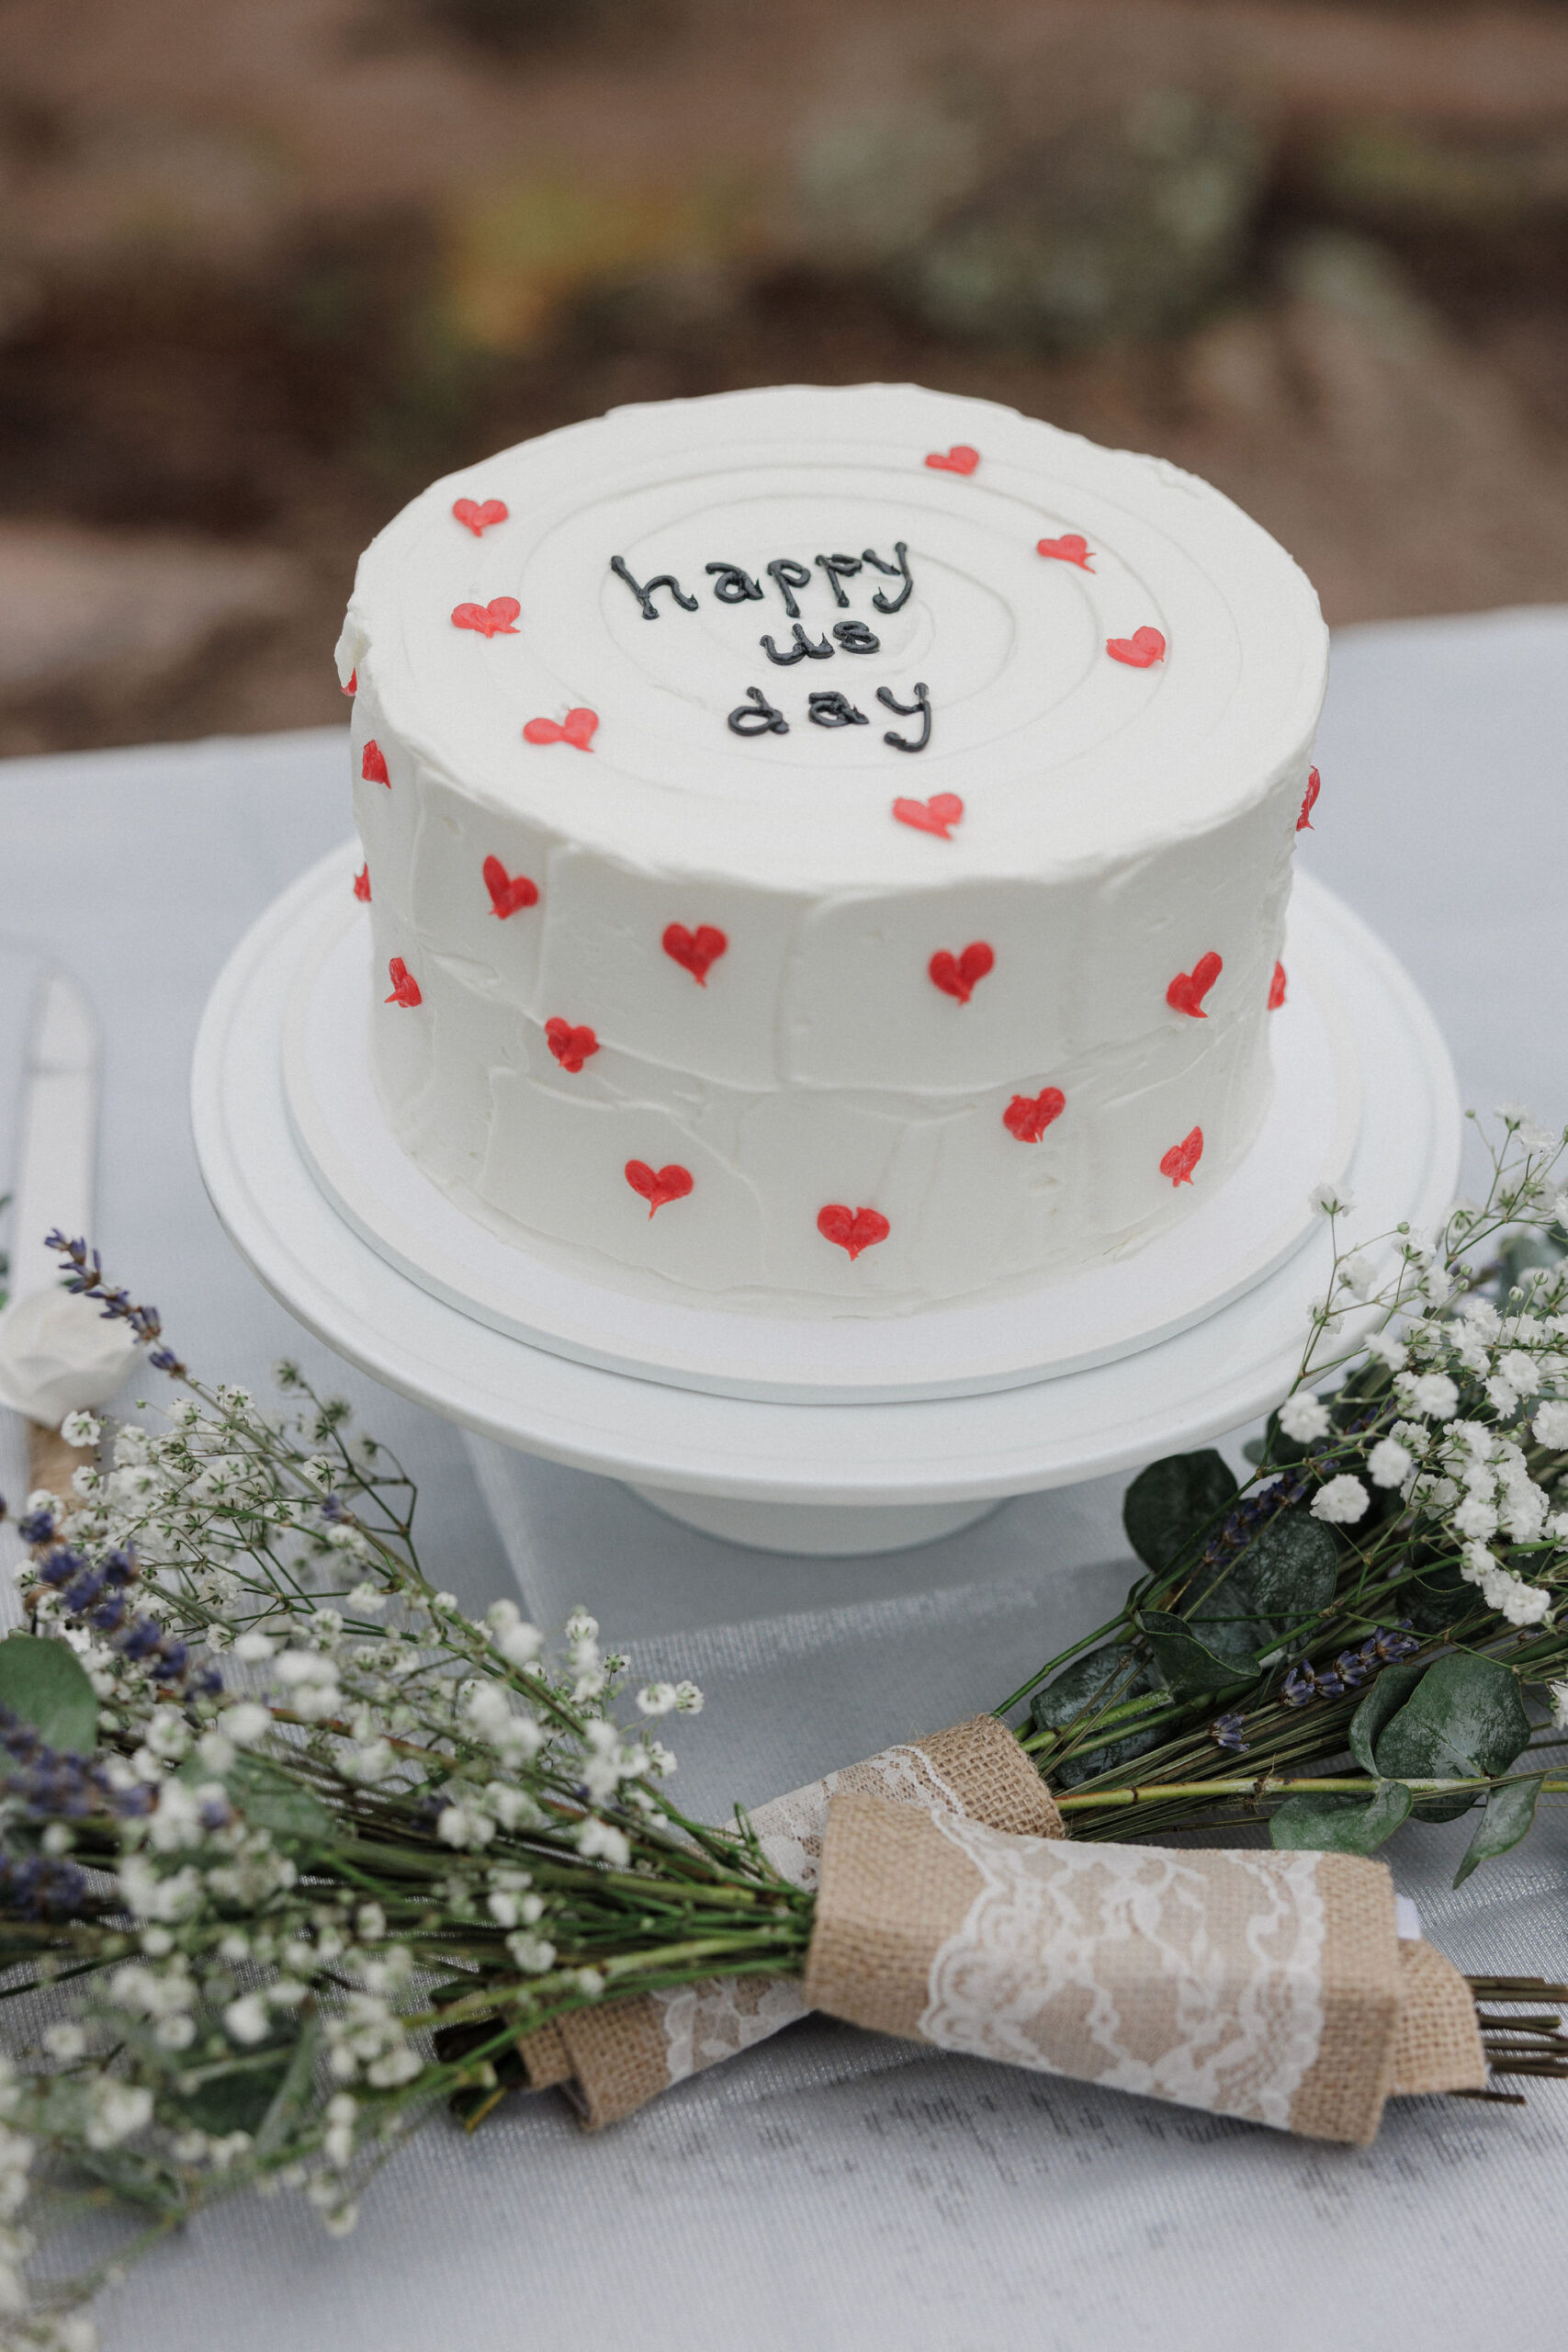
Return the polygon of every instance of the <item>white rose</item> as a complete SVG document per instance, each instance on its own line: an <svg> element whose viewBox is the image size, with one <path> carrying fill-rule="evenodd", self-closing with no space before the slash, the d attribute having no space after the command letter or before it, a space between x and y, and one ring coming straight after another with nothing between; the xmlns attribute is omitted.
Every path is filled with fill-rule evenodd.
<svg viewBox="0 0 1568 2352"><path fill-rule="evenodd" d="M88 1296L48 1287L14 1301L0 1313L0 1400L38 1422L55 1428L65 1414L107 1404L123 1385L138 1346L125 1323L106 1318Z"/></svg>

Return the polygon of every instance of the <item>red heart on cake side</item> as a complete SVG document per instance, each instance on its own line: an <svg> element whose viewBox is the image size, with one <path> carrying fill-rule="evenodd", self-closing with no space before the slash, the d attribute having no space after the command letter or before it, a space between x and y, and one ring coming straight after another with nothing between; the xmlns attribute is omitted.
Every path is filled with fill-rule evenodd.
<svg viewBox="0 0 1568 2352"><path fill-rule="evenodd" d="M626 1180L634 1191L649 1202L650 1219L660 1206L691 1193L694 1188L694 1180L689 1170L678 1164L671 1163L656 1171L649 1164L635 1159L627 1162L625 1169Z"/></svg>
<svg viewBox="0 0 1568 2352"><path fill-rule="evenodd" d="M346 695L351 696L355 695L357 688L356 669L352 671L350 679L346 684L341 687L341 691Z"/></svg>
<svg viewBox="0 0 1568 2352"><path fill-rule="evenodd" d="M588 1025L574 1026L563 1019L552 1016L545 1024L545 1034L552 1055L564 1069L574 1074L581 1071L586 1059L598 1052L599 1046L595 1032ZM685 1189L691 1189L689 1178Z"/></svg>
<svg viewBox="0 0 1568 2352"><path fill-rule="evenodd" d="M830 1242L844 1249L852 1261L863 1250L886 1239L891 1230L888 1219L874 1209L862 1206L852 1212L845 1204L826 1204L819 1212L817 1221L818 1232Z"/></svg>
<svg viewBox="0 0 1568 2352"><path fill-rule="evenodd" d="M1192 1173L1202 1154L1204 1144L1201 1127L1195 1126L1182 1141L1166 1152L1159 1162L1160 1172L1169 1180L1174 1187L1191 1182Z"/></svg>
<svg viewBox="0 0 1568 2352"><path fill-rule="evenodd" d="M1080 534L1066 534L1057 538L1042 538L1037 543L1037 552L1043 557L1067 562L1092 573L1094 566L1089 561L1089 550L1086 540Z"/></svg>
<svg viewBox="0 0 1568 2352"><path fill-rule="evenodd" d="M1269 1011L1278 1010L1286 1002L1287 977L1283 964L1277 961L1274 967L1267 1001Z"/></svg>
<svg viewBox="0 0 1568 2352"><path fill-rule="evenodd" d="M1048 1085L1034 1098L1015 1094L1003 1114L1003 1124L1016 1139L1031 1144L1039 1142L1046 1130L1061 1114L1066 1106L1065 1094L1057 1088Z"/></svg>
<svg viewBox="0 0 1568 2352"><path fill-rule="evenodd" d="M1314 830L1311 823L1311 813L1319 797L1321 789L1321 780L1319 772L1314 765L1310 771L1305 792L1296 824L1295 830Z"/></svg>
<svg viewBox="0 0 1568 2352"><path fill-rule="evenodd" d="M538 901L538 887L526 876L509 876L502 862L493 855L488 855L483 862L482 876L491 901L491 911L503 921L516 911L531 907Z"/></svg>
<svg viewBox="0 0 1568 2352"><path fill-rule="evenodd" d="M353 890L355 899L359 901L368 903L371 899L371 891L367 863L354 878Z"/></svg>
<svg viewBox="0 0 1568 2352"><path fill-rule="evenodd" d="M471 602L460 603L452 611L451 619L453 627L476 631L488 639L497 634L516 634L515 623L520 614L520 603L511 596L501 596L491 599L486 606Z"/></svg>
<svg viewBox="0 0 1568 2352"><path fill-rule="evenodd" d="M485 529L508 519L509 509L500 499L487 499L480 503L464 496L454 502L452 512L456 519L470 530L477 537L482 536Z"/></svg>
<svg viewBox="0 0 1568 2352"><path fill-rule="evenodd" d="M1131 638L1114 638L1107 640L1106 649L1111 658L1128 666L1146 668L1163 661L1167 650L1167 640L1158 629L1146 626L1135 629Z"/></svg>
<svg viewBox="0 0 1568 2352"><path fill-rule="evenodd" d="M570 709L560 723L547 718L536 718L525 723L522 731L524 740L532 744L543 745L564 741L584 752L589 751L599 722L597 714L586 706Z"/></svg>
<svg viewBox="0 0 1568 2352"><path fill-rule="evenodd" d="M892 805L892 814L897 821L916 829L930 832L946 840L951 839L951 828L962 820L964 811L963 800L953 793L939 793L927 801L903 797L896 798Z"/></svg>
<svg viewBox="0 0 1568 2352"><path fill-rule="evenodd" d="M664 931L661 943L664 953L691 974L700 986L705 986L705 976L712 965L728 951L728 939L723 931L712 925L700 925L694 933L682 924L671 922Z"/></svg>
<svg viewBox="0 0 1568 2352"><path fill-rule="evenodd" d="M952 471L964 477L974 473L980 460L978 450L966 445L953 445L946 453L935 452L927 455L924 461L928 469Z"/></svg>
<svg viewBox="0 0 1568 2352"><path fill-rule="evenodd" d="M995 961L994 952L988 943L977 941L969 944L956 958L947 950L937 951L931 959L928 968L930 978L938 989L965 1004L970 1001L975 985L993 969Z"/></svg>
<svg viewBox="0 0 1568 2352"><path fill-rule="evenodd" d="M364 780L375 782L390 788L390 781L384 755L374 739L366 741L362 756L361 774Z"/></svg>
<svg viewBox="0 0 1568 2352"><path fill-rule="evenodd" d="M422 1002L422 993L417 982L410 973L403 959L394 956L389 962L389 975L393 984L391 992L383 1001L407 1007L418 1007Z"/></svg>
<svg viewBox="0 0 1568 2352"><path fill-rule="evenodd" d="M1209 951L1200 957L1190 972L1179 972L1170 982L1166 992L1166 1001L1172 1010L1194 1018L1206 1018L1201 1002L1223 970L1222 959L1218 952Z"/></svg>

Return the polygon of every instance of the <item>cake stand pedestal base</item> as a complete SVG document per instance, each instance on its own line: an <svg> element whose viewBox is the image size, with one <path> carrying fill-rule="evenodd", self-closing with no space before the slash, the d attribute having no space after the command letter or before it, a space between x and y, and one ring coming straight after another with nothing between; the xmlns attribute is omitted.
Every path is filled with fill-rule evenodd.
<svg viewBox="0 0 1568 2352"><path fill-rule="evenodd" d="M628 1490L665 1516L705 1533L749 1548L798 1556L860 1556L918 1546L960 1532L985 1518L998 1506L999 1498L961 1503L863 1506L758 1502L718 1496L684 1494L631 1484Z"/></svg>

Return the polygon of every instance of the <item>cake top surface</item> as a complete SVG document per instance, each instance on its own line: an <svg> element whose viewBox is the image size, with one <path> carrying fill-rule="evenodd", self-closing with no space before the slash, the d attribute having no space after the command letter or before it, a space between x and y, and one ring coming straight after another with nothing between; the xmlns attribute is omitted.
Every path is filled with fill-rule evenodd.
<svg viewBox="0 0 1568 2352"><path fill-rule="evenodd" d="M421 763L475 797L637 865L745 877L784 888L938 887L965 876L1086 872L1217 824L1252 804L1307 753L1325 681L1326 639L1311 584L1281 548L1220 492L1163 460L1107 449L1000 406L911 387L779 388L626 408L527 442L434 484L394 518L363 556L338 657L344 684L355 670L382 722Z"/></svg>

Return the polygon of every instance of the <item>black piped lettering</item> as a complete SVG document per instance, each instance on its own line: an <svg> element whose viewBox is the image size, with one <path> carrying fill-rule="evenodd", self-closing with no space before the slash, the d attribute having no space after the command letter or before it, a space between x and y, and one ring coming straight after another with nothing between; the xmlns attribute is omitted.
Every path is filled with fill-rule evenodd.
<svg viewBox="0 0 1568 2352"><path fill-rule="evenodd" d="M919 741L911 741L890 730L884 733L884 741L891 747L911 753L922 752L930 742L931 729L931 711L926 684L920 681L913 689L917 700L908 707L898 702L887 687L877 688L876 698L888 709L904 717L923 716L923 730Z"/></svg>
<svg viewBox="0 0 1568 2352"><path fill-rule="evenodd" d="M686 611L697 610L697 598L685 594L675 576L668 572L654 577L645 584L637 581L620 556L611 558L611 568L626 584L639 602L643 617L654 621L661 616L653 602L653 592L660 586L668 587L671 592L675 602Z"/></svg>
<svg viewBox="0 0 1568 2352"><path fill-rule="evenodd" d="M789 731L788 723L782 713L769 703L759 688L753 686L747 689L749 700L728 715L728 725L731 730L745 738L755 737L769 731L783 735Z"/></svg>
<svg viewBox="0 0 1568 2352"><path fill-rule="evenodd" d="M784 599L786 614L792 619L798 619L800 609L791 590L803 588L810 583L811 572L807 568L790 559L776 559L768 563L766 570L777 585Z"/></svg>
<svg viewBox="0 0 1568 2352"><path fill-rule="evenodd" d="M714 592L716 599L728 605L749 600L761 600L763 593L759 583L741 567L736 564L716 561L705 564L706 574L716 575Z"/></svg>
<svg viewBox="0 0 1568 2352"><path fill-rule="evenodd" d="M880 590L871 599L874 607L886 614L897 612L907 601L912 590L912 579L908 569L907 543L901 541L895 544L896 563L883 561L871 548L863 549L863 560L886 576L902 576L904 584L897 597L890 601Z"/></svg>

